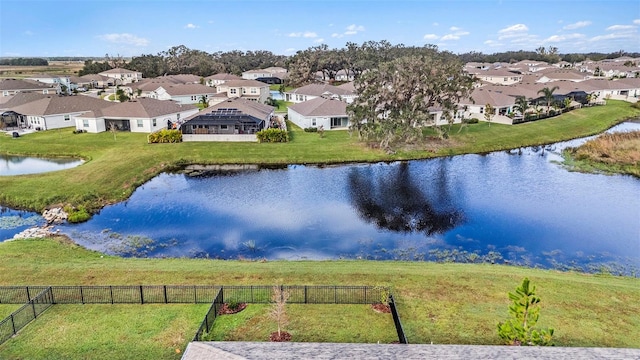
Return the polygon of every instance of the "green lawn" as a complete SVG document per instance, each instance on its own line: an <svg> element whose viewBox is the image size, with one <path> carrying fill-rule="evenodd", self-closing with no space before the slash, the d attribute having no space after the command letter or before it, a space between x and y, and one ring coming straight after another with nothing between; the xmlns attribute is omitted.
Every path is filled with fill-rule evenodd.
<svg viewBox="0 0 640 360"><path fill-rule="evenodd" d="M325 342L390 343L399 341L391 314L374 312L370 305L335 305L290 304L285 307L289 323L281 329L288 332L292 335L292 341L301 342ZM277 331L276 323L269 315L271 306L262 304L250 304L241 312L230 315L221 315L216 319L213 330L205 340L220 341L268 341L270 333Z"/></svg>
<svg viewBox="0 0 640 360"><path fill-rule="evenodd" d="M632 108L627 102L611 101L606 106L581 109L550 119L514 126L481 123L469 126L458 133L456 125L452 129L451 144L434 150L419 149L388 154L380 150L367 147L346 131L326 131L322 138L316 133L306 133L296 126L291 126L291 141L285 144L261 143L205 143L147 144L147 134L124 132L116 135L109 132L97 134L73 134L70 128L40 132L13 139L8 136L0 136L0 153L42 156L72 156L87 159L86 163L73 169L32 175L0 177L0 203L6 206L39 211L50 205L64 203L87 206L91 210L97 210L106 204L124 200L139 186L158 174L188 164L311 164L365 162L404 160L469 153L479 153L549 143L599 133L627 118L640 116L640 110Z"/></svg>
<svg viewBox="0 0 640 360"><path fill-rule="evenodd" d="M15 311L19 309L22 305L14 304L0 304L0 320L1 320L7 317Z"/></svg>
<svg viewBox="0 0 640 360"><path fill-rule="evenodd" d="M45 311L42 315L22 329L17 336L0 345L0 358L7 359L179 359L200 325L209 306L205 304L195 305L107 305L56 305Z"/></svg>
<svg viewBox="0 0 640 360"><path fill-rule="evenodd" d="M0 243L0 285L45 284L60 285L172 284L271 285L277 284L298 285L391 285L409 343L462 344L500 344L496 329L497 322L506 319L509 302L507 295L527 276L537 286L542 306L541 315L538 326L556 328L556 346L569 346L640 347L640 278L594 275L486 264L441 264L422 262L314 261L272 261L262 262L197 259L141 259L106 256L63 241L44 239L40 240L22 240ZM320 334L325 333L320 323L309 326L310 331ZM0 359L6 351L3 345L0 349ZM52 337L58 336L56 331L48 335Z"/></svg>

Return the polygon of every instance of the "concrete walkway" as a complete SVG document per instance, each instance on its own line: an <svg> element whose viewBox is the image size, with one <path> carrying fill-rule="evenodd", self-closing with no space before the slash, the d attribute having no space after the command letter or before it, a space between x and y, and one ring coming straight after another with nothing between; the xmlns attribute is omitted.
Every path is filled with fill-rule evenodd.
<svg viewBox="0 0 640 360"><path fill-rule="evenodd" d="M529 347L495 346L437 345L366 344L310 343L238 342L192 342L188 346L181 360L203 360L207 359L230 360L243 360L276 359L280 360L309 359L398 359L406 360L417 359L528 359L578 359L582 360L599 359L614 359L618 360L629 359L640 359L640 349L600 348Z"/></svg>

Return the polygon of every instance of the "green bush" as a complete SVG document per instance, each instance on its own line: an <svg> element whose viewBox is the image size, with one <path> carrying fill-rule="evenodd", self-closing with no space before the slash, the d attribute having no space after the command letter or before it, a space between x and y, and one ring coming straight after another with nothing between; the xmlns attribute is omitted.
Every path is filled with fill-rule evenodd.
<svg viewBox="0 0 640 360"><path fill-rule="evenodd" d="M470 118L472 119L467 119L465 120L467 124L477 124L479 121L479 119L475 118Z"/></svg>
<svg viewBox="0 0 640 360"><path fill-rule="evenodd" d="M162 130L152 133L148 135L148 143L177 143L182 142L182 133L178 130L174 130L162 129Z"/></svg>
<svg viewBox="0 0 640 360"><path fill-rule="evenodd" d="M316 132L319 130L315 127L307 127L309 128L304 128L304 131L306 132L313 133L311 132Z"/></svg>
<svg viewBox="0 0 640 360"><path fill-rule="evenodd" d="M289 138L289 133L285 130L271 128L269 129L262 130L256 133L257 138L260 143L267 142L275 143L276 142L288 142Z"/></svg>
<svg viewBox="0 0 640 360"><path fill-rule="evenodd" d="M241 304L242 303L235 299L232 299L227 301L227 307L230 309L235 311L236 310L240 307Z"/></svg>
<svg viewBox="0 0 640 360"><path fill-rule="evenodd" d="M66 220L70 223L78 223L83 222L89 220L91 216L85 207L83 206L74 207L70 206L65 206L64 209L68 216Z"/></svg>

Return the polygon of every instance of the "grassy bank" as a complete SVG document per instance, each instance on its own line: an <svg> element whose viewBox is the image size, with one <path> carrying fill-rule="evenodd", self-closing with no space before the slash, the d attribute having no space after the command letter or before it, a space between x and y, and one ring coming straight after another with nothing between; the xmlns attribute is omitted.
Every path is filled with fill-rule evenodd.
<svg viewBox="0 0 640 360"><path fill-rule="evenodd" d="M564 151L565 161L571 169L577 171L613 174L628 174L640 178L640 131L633 131L624 133L604 134L595 138L576 148L568 149Z"/></svg>
<svg viewBox="0 0 640 360"><path fill-rule="evenodd" d="M496 323L507 318L508 295L526 276L538 287L538 293L542 300L542 308L539 326L556 328L556 345L570 346L640 347L640 279L570 273L494 265L440 264L419 262L309 261L292 262L284 261L264 262L226 261L199 259L129 259L107 256L81 248L68 242L47 239L43 240L23 240L0 243L0 285L38 284L59 285L71 284L102 285L129 284L212 284L235 285L271 285L279 283L298 285L392 285L409 343L463 344L500 344L496 332ZM4 345L0 350L0 359L6 349ZM313 328L321 329L321 325L308 325ZM58 336L54 330L48 336ZM102 318L96 314L96 322Z"/></svg>
<svg viewBox="0 0 640 360"><path fill-rule="evenodd" d="M0 177L0 203L10 207L40 211L47 206L60 203L83 204L94 210L106 204L124 200L139 186L161 172L187 164L316 164L405 160L471 153L480 153L555 142L599 133L627 118L640 116L640 110L632 108L627 102L611 101L606 106L581 109L550 119L514 126L481 123L470 126L457 133L457 125L452 128L450 145L432 150L420 149L389 154L364 146L346 131L326 131L323 139L317 133L306 133L298 128L292 128L291 142L284 144L232 143L204 143L146 144L146 134L125 132L114 135L108 132L97 134L73 134L70 128L30 134L16 139L7 136L0 137L0 153L40 156L72 156L87 159L86 163L74 169L33 175Z"/></svg>

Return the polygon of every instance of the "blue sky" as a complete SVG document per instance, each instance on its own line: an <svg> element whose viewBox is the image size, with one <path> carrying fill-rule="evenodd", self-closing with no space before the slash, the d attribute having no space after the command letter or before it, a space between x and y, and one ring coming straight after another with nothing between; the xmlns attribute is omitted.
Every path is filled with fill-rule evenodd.
<svg viewBox="0 0 640 360"><path fill-rule="evenodd" d="M581 52L640 52L640 0L531 0L527 1L507 0L446 1L442 0L300 0L296 1L206 0L169 1L165 0L77 0L73 1L41 0L0 0L0 57L49 56L88 56L121 55L126 57L157 53L179 45L208 52L239 50L269 50L276 54L291 55L315 45L326 44L331 48L343 48L347 42L363 43L370 40L417 46L436 44L440 49L455 52L479 51L487 54L504 51L533 50L541 46L556 46L560 53Z"/></svg>

